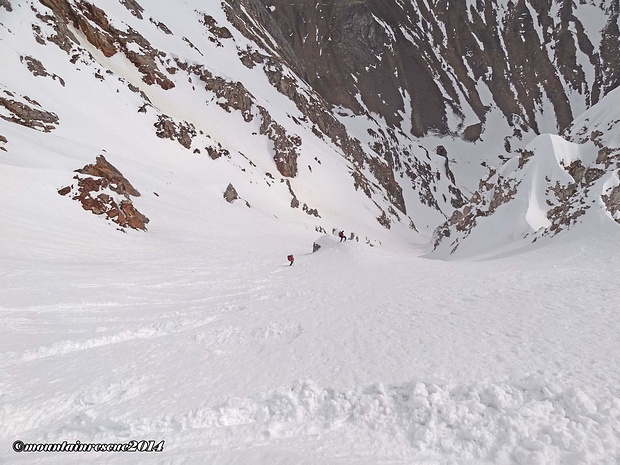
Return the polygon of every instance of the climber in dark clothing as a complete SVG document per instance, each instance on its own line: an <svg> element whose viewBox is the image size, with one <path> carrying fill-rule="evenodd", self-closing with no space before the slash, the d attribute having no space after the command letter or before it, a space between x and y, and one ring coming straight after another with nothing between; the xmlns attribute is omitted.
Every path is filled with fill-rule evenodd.
<svg viewBox="0 0 620 465"><path fill-rule="evenodd" d="M292 265L294 262L294 257L291 253L287 258L290 263L289 266L293 266Z"/></svg>
<svg viewBox="0 0 620 465"><path fill-rule="evenodd" d="M340 242L344 241L342 240L346 241L347 239L345 235L344 230L343 230L339 232Z"/></svg>

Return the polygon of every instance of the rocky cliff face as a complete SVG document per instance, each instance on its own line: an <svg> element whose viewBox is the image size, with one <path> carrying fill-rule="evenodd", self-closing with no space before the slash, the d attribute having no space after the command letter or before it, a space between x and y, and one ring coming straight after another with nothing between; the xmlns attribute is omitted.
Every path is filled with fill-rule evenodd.
<svg viewBox="0 0 620 465"><path fill-rule="evenodd" d="M346 107L358 114L369 112L380 114L391 127L410 127L411 134L420 137L432 132L455 134L473 142L481 137L494 106L514 131L511 136L530 129L537 133L547 128L565 129L576 114L596 102L619 83L619 67L618 2L529 0L506 1L484 0L452 2L440 1L431 6L423 0L388 2L377 0L338 1L325 0L315 3L269 0L264 2L268 14L251 0L244 0L244 4L253 6L283 50L290 63L329 103ZM410 114L410 121L403 121L405 114Z"/></svg>

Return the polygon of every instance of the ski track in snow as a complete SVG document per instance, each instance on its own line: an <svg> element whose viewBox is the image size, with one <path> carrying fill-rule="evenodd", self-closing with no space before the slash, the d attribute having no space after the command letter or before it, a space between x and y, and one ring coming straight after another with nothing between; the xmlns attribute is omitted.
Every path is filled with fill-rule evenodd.
<svg viewBox="0 0 620 465"><path fill-rule="evenodd" d="M28 442L121 442L134 439L166 440L165 452L158 456L139 455L147 463L275 463L576 464L617 464L620 459L620 409L617 343L619 294L603 249L571 245L495 261L444 263L350 243L313 254L299 255L293 268L267 258L275 246L241 263L224 252L201 264L188 251L183 264L157 259L133 268L93 271L97 276L66 272L57 277L25 264L22 272L39 285L27 294L7 285L1 292L6 306L0 307L2 338L0 398L0 459L29 464L33 455L12 453L9 446L16 438ZM39 454L39 463L126 463L127 456L120 454ZM49 294L63 280L72 292Z"/></svg>

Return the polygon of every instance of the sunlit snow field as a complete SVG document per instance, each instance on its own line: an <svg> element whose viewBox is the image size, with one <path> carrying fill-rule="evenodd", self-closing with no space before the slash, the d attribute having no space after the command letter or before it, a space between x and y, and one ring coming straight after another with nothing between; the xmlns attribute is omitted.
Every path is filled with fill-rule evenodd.
<svg viewBox="0 0 620 465"><path fill-rule="evenodd" d="M398 242L375 247L323 237L324 248L312 255L312 242L322 236L314 231L278 222L240 204L215 203L209 215L182 223L186 211L161 211L170 221L145 233L122 234L97 217L84 217L78 206L67 220L73 227L72 241L63 240L63 227L49 223L45 228L17 221L19 206L7 200L2 206L11 223L0 249L0 457L2 463L92 463L341 464L357 463L460 464L617 464L620 459L620 371L617 261L614 253L620 234L611 222L584 225L543 247L490 260L445 262L421 257L428 249ZM132 440L166 440L163 453L14 453L10 447L15 440L33 443L72 441L108 443ZM297 257L291 268L285 258L290 252Z"/></svg>

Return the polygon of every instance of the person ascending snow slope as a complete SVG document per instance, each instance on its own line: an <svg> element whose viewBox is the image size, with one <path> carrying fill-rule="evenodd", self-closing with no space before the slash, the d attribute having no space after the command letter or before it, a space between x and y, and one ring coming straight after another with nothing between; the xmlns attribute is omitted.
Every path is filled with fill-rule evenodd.
<svg viewBox="0 0 620 465"><path fill-rule="evenodd" d="M340 242L344 241L348 240L347 239L345 235L344 230L342 230L339 232Z"/></svg>
<svg viewBox="0 0 620 465"><path fill-rule="evenodd" d="M294 262L294 256L291 254L287 256L288 261L290 262L289 266L293 266L292 265Z"/></svg>

